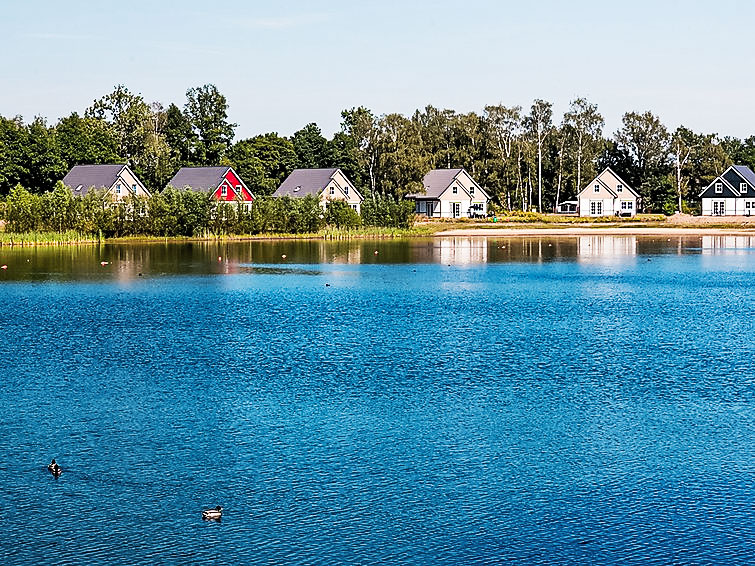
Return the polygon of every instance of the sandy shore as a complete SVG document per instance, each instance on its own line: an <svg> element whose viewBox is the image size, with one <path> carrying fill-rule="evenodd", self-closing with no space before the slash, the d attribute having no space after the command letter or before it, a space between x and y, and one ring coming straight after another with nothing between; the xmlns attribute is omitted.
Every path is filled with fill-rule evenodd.
<svg viewBox="0 0 755 566"><path fill-rule="evenodd" d="M695 227L598 227L559 227L525 228L520 227L504 228L456 229L438 232L433 235L437 237L450 236L510 237L539 236L561 236L606 235L675 236L730 235L755 235L755 228L717 228Z"/></svg>

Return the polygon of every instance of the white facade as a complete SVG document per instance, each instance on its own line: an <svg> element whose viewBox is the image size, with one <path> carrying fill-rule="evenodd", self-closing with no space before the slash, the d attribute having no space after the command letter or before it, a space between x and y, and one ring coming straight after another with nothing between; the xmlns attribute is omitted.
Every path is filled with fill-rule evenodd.
<svg viewBox="0 0 755 566"><path fill-rule="evenodd" d="M343 200L354 210L360 214L361 204L363 200L361 195L350 181L349 181L339 168L333 175L328 183L320 194L320 202L323 209L326 208L328 201Z"/></svg>
<svg viewBox="0 0 755 566"><path fill-rule="evenodd" d="M610 169L608 167L583 188L578 195L579 209L579 215L585 217L618 216L633 217L637 214L638 194Z"/></svg>
<svg viewBox="0 0 755 566"><path fill-rule="evenodd" d="M488 210L489 196L464 169L460 169L445 188L437 196L416 194L412 197L415 201L415 213L434 218L455 218L486 217Z"/></svg>

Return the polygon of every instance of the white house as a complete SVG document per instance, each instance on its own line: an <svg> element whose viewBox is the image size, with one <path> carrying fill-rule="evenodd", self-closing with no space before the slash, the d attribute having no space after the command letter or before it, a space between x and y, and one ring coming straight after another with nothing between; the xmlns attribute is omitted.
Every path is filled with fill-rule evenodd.
<svg viewBox="0 0 755 566"><path fill-rule="evenodd" d="M151 197L150 193L146 187L130 169L127 165L121 164L107 165L78 165L73 167L63 179L63 184L71 190L75 196L83 196L91 189L103 191L115 202L121 201L127 196Z"/></svg>
<svg viewBox="0 0 755 566"><path fill-rule="evenodd" d="M639 195L612 170L608 166L596 177L581 190L577 196L579 204L579 215L585 217L616 216L625 216L632 217L636 216Z"/></svg>
<svg viewBox="0 0 755 566"><path fill-rule="evenodd" d="M415 212L433 218L483 217L487 214L490 197L480 186L462 167L458 169L439 169L433 170L426 174L423 180L424 193L409 194L406 198L415 200Z"/></svg>
<svg viewBox="0 0 755 566"><path fill-rule="evenodd" d="M308 195L318 196L323 210L329 201L341 200L345 202L359 214L361 205L364 199L356 188L339 168L323 168L319 169L295 169L272 195L276 197L288 196L294 198L302 198Z"/></svg>
<svg viewBox="0 0 755 566"><path fill-rule="evenodd" d="M715 179L699 194L702 204L702 215L709 216L744 216L755 215L755 173L746 166L740 165L732 165L721 175Z"/></svg>

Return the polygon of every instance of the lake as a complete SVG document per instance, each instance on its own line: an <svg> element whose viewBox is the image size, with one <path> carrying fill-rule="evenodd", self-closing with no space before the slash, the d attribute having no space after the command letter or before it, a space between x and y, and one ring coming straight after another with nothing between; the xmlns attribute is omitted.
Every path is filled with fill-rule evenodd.
<svg viewBox="0 0 755 566"><path fill-rule="evenodd" d="M595 235L563 238L447 238L387 241L298 241L84 246L0 249L0 374L3 378L0 429L0 553L4 564L412 564L741 564L755 562L755 330L755 236L649 237ZM221 522L202 521L202 508L224 506ZM57 480L45 469L52 457L65 470Z"/></svg>

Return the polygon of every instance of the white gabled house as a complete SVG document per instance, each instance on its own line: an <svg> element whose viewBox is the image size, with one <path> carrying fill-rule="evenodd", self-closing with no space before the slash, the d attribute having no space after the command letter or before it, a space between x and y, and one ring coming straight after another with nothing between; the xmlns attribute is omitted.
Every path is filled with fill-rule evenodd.
<svg viewBox="0 0 755 566"><path fill-rule="evenodd" d="M746 216L755 215L755 173L746 166L740 165L732 165L706 187L700 194L703 216Z"/></svg>
<svg viewBox="0 0 755 566"><path fill-rule="evenodd" d="M322 168L318 169L295 169L284 181L273 194L274 198L286 196L293 198L302 198L311 194L318 198L323 209L327 207L327 202L339 200L345 202L359 214L364 199L357 189L345 175L340 168Z"/></svg>
<svg viewBox="0 0 755 566"><path fill-rule="evenodd" d="M428 172L423 179L424 193L409 194L405 198L415 200L415 213L433 218L447 218L486 217L490 197L474 179L462 168L456 169L438 169Z"/></svg>
<svg viewBox="0 0 755 566"><path fill-rule="evenodd" d="M610 167L606 167L603 171L582 189L577 196L579 204L579 215L583 217L618 216L634 217L637 212L639 194L620 178Z"/></svg>
<svg viewBox="0 0 755 566"><path fill-rule="evenodd" d="M103 191L113 202L119 202L128 196L151 197L150 193L146 187L130 169L126 164L106 164L104 165L75 165L62 180L64 185L70 189L75 196L84 196L91 190Z"/></svg>

